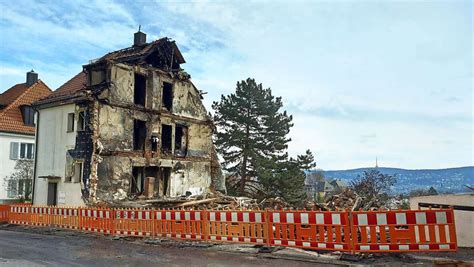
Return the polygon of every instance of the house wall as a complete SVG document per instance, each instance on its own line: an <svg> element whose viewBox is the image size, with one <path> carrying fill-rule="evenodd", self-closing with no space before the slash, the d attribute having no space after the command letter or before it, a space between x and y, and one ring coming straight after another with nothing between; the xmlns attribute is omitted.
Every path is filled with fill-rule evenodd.
<svg viewBox="0 0 474 267"><path fill-rule="evenodd" d="M34 205L47 205L48 181L58 183L58 197L57 202L59 206L63 205L80 206L84 205L81 195L81 183L65 182L66 166L66 159L67 151L75 148L77 124L75 122L75 128L73 132L67 132L67 127L68 113L76 112L76 104L68 104L39 110L39 125L37 130L38 134L37 153L34 195ZM57 180L53 179L39 178L43 176L56 176L61 178ZM74 119L77 123L77 114Z"/></svg>
<svg viewBox="0 0 474 267"><path fill-rule="evenodd" d="M199 93L190 81L181 81L173 79L157 70L122 64L115 64L110 66L110 75L109 79L111 86L100 95L100 99L107 99L106 103L102 102L99 106L99 114L98 139L103 147L100 155L101 161L98 165L97 175L98 179L97 200L107 202L123 200L131 193L132 167L172 167L169 184L169 196L185 195L187 190L197 195L211 186L211 171L212 129L204 107L201 102ZM178 157L171 155L162 155L161 151L151 151L151 143L152 135L161 136L161 130L162 124L172 125L172 141L175 137L175 125L185 125L188 129L186 157ZM146 86L146 102L145 107L138 107L134 105L134 73L139 73L147 77ZM146 121L147 131L145 145L145 151L133 151L134 120ZM173 83L173 103L172 112L162 110L161 103L163 82ZM159 186L156 178L155 183L155 196ZM172 148L174 152L174 143Z"/></svg>
<svg viewBox="0 0 474 267"><path fill-rule="evenodd" d="M4 203L14 201L14 199L8 198L7 185L4 178L10 176L14 171L16 160L10 159L11 142L28 143L35 143L35 136L16 134L10 133L0 132L0 203Z"/></svg>
<svg viewBox="0 0 474 267"><path fill-rule="evenodd" d="M459 247L474 247L474 233L473 229L474 221L474 211L454 210L454 215L456 231L456 235ZM474 194L445 194L443 195L423 196L410 198L410 207L413 211L418 209L418 203L444 204L445 205L456 205L474 207Z"/></svg>

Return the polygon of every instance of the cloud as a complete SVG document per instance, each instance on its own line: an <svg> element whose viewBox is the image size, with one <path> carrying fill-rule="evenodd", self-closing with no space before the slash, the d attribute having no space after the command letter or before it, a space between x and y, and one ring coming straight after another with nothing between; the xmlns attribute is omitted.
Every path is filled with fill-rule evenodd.
<svg viewBox="0 0 474 267"><path fill-rule="evenodd" d="M14 2L0 1L1 16L0 21L0 85L3 90L24 79L24 73L33 67L51 87L56 88L77 73L86 62L113 50L129 46L132 42L132 36L140 23L149 41L165 36L173 38L183 53L187 63L183 66L199 89L207 92L204 102L209 111L212 102L233 91L237 81L253 77L265 87L271 87L274 95L282 96L285 109L294 115L295 125L291 132L290 154L295 155L310 147L316 152L320 168L338 168L372 166L376 155L383 156L386 164L408 168L441 167L472 163L473 110L472 79L472 3L425 2L421 3L314 2L298 1L290 3L276 1L253 1L236 4L228 1L88 1L84 0L64 2L18 0ZM449 144L438 140L453 140Z"/></svg>

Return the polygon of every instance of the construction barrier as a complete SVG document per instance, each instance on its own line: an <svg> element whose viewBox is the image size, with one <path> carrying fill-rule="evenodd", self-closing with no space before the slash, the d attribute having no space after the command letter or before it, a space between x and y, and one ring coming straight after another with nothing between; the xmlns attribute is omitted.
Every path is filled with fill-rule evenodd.
<svg viewBox="0 0 474 267"><path fill-rule="evenodd" d="M249 211L207 210L171 210L135 209L79 208L18 205L7 206L3 205L0 209L0 221L7 221L13 224L66 228L122 236L140 236L159 237L194 240L205 240L293 247L316 250L340 251L353 253L366 252L376 253L393 252L442 251L457 251L457 245L453 209L425 210L371 211L309 211L281 210Z"/></svg>
<svg viewBox="0 0 474 267"><path fill-rule="evenodd" d="M50 224L53 226L62 228L73 229L79 229L80 225L80 222L78 214L78 209L72 208L71 208L54 207L50 208Z"/></svg>
<svg viewBox="0 0 474 267"><path fill-rule="evenodd" d="M187 211L183 210L164 210L160 211L154 211L155 214L154 227L155 236L162 237L183 239L204 240L206 239L205 228L205 212L192 210Z"/></svg>
<svg viewBox="0 0 474 267"><path fill-rule="evenodd" d="M10 223L12 224L27 225L31 224L31 206L27 205L16 205L10 207L9 220Z"/></svg>
<svg viewBox="0 0 474 267"><path fill-rule="evenodd" d="M10 206L8 205L0 205L0 222L8 222L9 220L9 214Z"/></svg>
<svg viewBox="0 0 474 267"><path fill-rule="evenodd" d="M51 211L52 207L45 206L41 207L37 206L35 206L31 208L31 225L38 226L50 226L52 222L51 217Z"/></svg>
<svg viewBox="0 0 474 267"><path fill-rule="evenodd" d="M327 211L323 212L315 211L271 211L269 214L269 231L270 245L297 247L309 249L324 250L350 251L350 228L348 214L347 212L331 212Z"/></svg>
<svg viewBox="0 0 474 267"><path fill-rule="evenodd" d="M94 208L80 208L80 225L82 230L86 231L97 232L106 234L110 234L114 233L114 210L110 209Z"/></svg>
<svg viewBox="0 0 474 267"><path fill-rule="evenodd" d="M263 211L207 211L207 234L210 240L238 242L244 243L268 244L267 234L268 229L267 226L266 213Z"/></svg>
<svg viewBox="0 0 474 267"><path fill-rule="evenodd" d="M115 209L115 218L114 223L115 235L124 236L153 236L153 211L149 210L129 209Z"/></svg>
<svg viewBox="0 0 474 267"><path fill-rule="evenodd" d="M396 211L361 211L352 213L352 234L353 250L357 252L385 252L430 251L455 251L457 248L453 209L449 210L420 210L416 211L412 210Z"/></svg>

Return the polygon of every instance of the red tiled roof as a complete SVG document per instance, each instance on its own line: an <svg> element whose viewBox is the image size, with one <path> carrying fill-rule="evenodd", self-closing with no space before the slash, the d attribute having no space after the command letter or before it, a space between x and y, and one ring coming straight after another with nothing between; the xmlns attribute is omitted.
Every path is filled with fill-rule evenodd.
<svg viewBox="0 0 474 267"><path fill-rule="evenodd" d="M28 126L24 124L20 107L23 105L30 105L34 102L51 94L51 89L44 83L40 80L39 80L28 88L25 84L18 84L12 87L0 95L0 100L2 104L7 105L4 109L0 110L0 132L9 132L34 135L35 133L35 126Z"/></svg>
<svg viewBox="0 0 474 267"><path fill-rule="evenodd" d="M51 98L75 93L80 90L86 88L86 81L87 77L86 73L85 73L81 71L81 72L69 80L61 86L50 95Z"/></svg>
<svg viewBox="0 0 474 267"><path fill-rule="evenodd" d="M12 87L6 91L1 94L0 95L0 105L2 105L6 106L10 104L11 103L28 88L26 85L26 83L21 83L23 84L17 84Z"/></svg>

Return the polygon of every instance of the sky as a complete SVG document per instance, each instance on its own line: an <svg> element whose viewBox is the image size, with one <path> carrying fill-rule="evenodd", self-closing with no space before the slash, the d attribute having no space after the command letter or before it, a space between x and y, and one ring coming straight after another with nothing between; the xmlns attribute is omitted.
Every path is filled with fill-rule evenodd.
<svg viewBox="0 0 474 267"><path fill-rule="evenodd" d="M132 1L122 0L85 1L1 0L0 5L0 92L24 81L26 72L32 69L54 90L83 69L82 65L108 52L130 46L139 24L149 41L166 36L175 39L187 63L181 66L190 74L195 85L206 93L204 103L210 112L212 102L234 91L236 82L251 77L283 99L284 109L293 115L294 126L290 133L289 154L294 156L312 149L319 169L333 170L375 166L376 156L380 166L412 169L474 166L473 25L473 1L240 1Z"/></svg>

